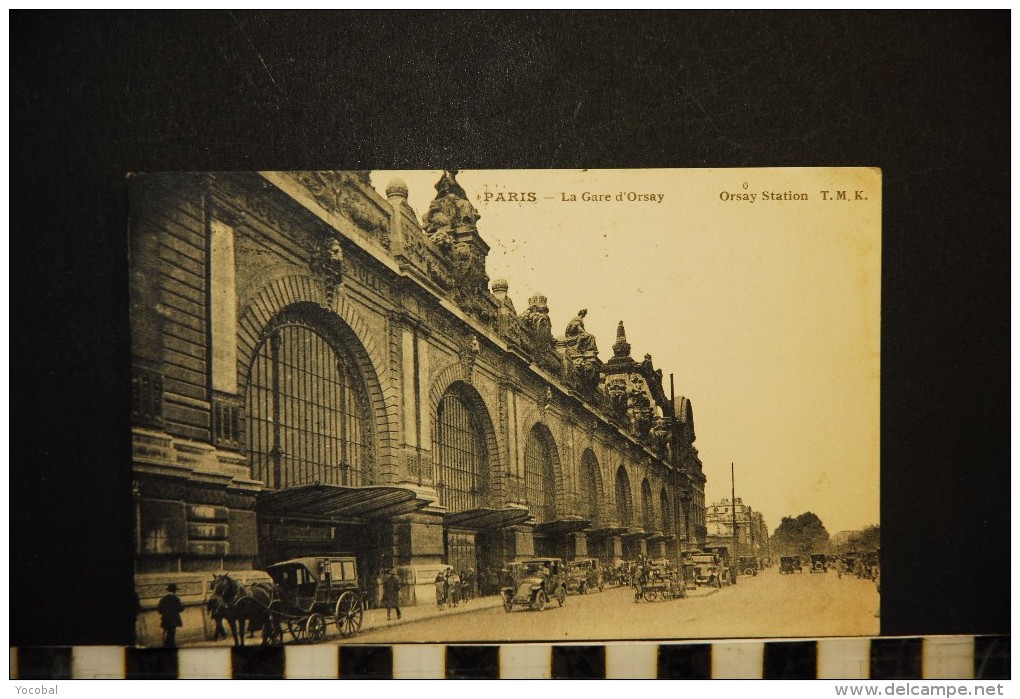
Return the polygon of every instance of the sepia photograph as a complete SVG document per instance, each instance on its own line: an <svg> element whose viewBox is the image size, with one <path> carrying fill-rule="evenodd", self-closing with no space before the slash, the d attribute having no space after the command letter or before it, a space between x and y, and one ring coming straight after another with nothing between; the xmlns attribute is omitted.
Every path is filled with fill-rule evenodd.
<svg viewBox="0 0 1020 699"><path fill-rule="evenodd" d="M136 172L128 175L132 487L137 647L661 640L873 636L880 633L881 545L879 448L882 174L876 167L710 169Z"/></svg>

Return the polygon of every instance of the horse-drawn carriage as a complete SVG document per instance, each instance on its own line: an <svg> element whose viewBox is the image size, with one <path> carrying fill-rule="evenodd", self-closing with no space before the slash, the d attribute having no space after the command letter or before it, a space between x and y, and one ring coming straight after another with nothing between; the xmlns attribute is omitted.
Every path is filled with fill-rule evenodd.
<svg viewBox="0 0 1020 699"><path fill-rule="evenodd" d="M359 584L356 560L351 556L319 556L289 560L266 567L266 571L273 581L272 585L261 582L242 585L228 575L215 576L211 588L211 596L206 606L213 617L230 623L235 645L243 645L246 624L253 630L262 628L262 644L282 644L286 631L294 641L320 642L325 638L329 624L334 622L341 636L348 637L357 634L362 625L365 595Z"/></svg>
<svg viewBox="0 0 1020 699"><path fill-rule="evenodd" d="M343 638L358 634L362 624L364 608L364 593L359 587L355 557L346 556L329 557L324 556L289 560L269 566L266 570L274 582L274 598L269 607L269 619L265 634L267 643L282 643L284 628L297 641L319 642L325 638L328 624L333 622Z"/></svg>

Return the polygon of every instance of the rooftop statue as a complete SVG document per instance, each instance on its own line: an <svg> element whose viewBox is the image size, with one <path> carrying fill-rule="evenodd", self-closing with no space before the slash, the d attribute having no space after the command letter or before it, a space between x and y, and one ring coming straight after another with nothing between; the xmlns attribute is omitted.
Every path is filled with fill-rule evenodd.
<svg viewBox="0 0 1020 699"><path fill-rule="evenodd" d="M466 193L456 180L457 169L443 170L443 174L435 186L437 194L423 218L426 231L430 236L434 236L464 227L474 227L480 217L476 209L469 201Z"/></svg>
<svg viewBox="0 0 1020 699"><path fill-rule="evenodd" d="M594 336L586 331L583 320L587 313L587 309L581 309L575 318L568 323L565 333L567 348L577 355L586 355L588 354L597 355L598 352Z"/></svg>

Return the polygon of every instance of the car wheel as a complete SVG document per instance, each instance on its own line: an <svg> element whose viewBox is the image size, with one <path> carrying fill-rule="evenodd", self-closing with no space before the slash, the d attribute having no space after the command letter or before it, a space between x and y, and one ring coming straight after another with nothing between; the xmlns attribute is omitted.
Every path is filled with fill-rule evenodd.
<svg viewBox="0 0 1020 699"><path fill-rule="evenodd" d="M749 567L744 569L744 574L748 576L752 576L754 574L754 570Z"/></svg>
<svg viewBox="0 0 1020 699"><path fill-rule="evenodd" d="M539 590L535 597L533 604L534 611L542 611L544 608L547 601L547 595L543 590Z"/></svg>

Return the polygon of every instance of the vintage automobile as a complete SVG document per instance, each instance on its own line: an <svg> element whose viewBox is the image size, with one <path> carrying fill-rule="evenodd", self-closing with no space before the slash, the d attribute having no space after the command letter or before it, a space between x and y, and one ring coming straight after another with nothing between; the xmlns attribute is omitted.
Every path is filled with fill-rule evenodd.
<svg viewBox="0 0 1020 699"><path fill-rule="evenodd" d="M740 556L738 559L738 571L745 576L756 576L758 571L758 563L755 557L751 556Z"/></svg>
<svg viewBox="0 0 1020 699"><path fill-rule="evenodd" d="M598 559L581 559L570 562L567 566L566 588L568 593L583 594L595 590L600 592L604 590L603 572Z"/></svg>
<svg viewBox="0 0 1020 699"><path fill-rule="evenodd" d="M725 584L731 584L729 568L723 565L718 554L710 553L697 553L692 555L693 571L694 582L696 586L712 586L720 588Z"/></svg>
<svg viewBox="0 0 1020 699"><path fill-rule="evenodd" d="M799 556L782 556L780 559L780 574L791 574L795 571L799 573L802 572L802 564Z"/></svg>
<svg viewBox="0 0 1020 699"><path fill-rule="evenodd" d="M513 586L504 587L501 591L505 612L511 612L515 606L524 606L540 612L552 598L556 599L560 606L564 604L567 592L566 564L560 558L533 558L524 561L513 581Z"/></svg>
<svg viewBox="0 0 1020 699"><path fill-rule="evenodd" d="M822 553L813 553L811 556L811 562L810 573L826 573L828 568L828 558L826 554Z"/></svg>

